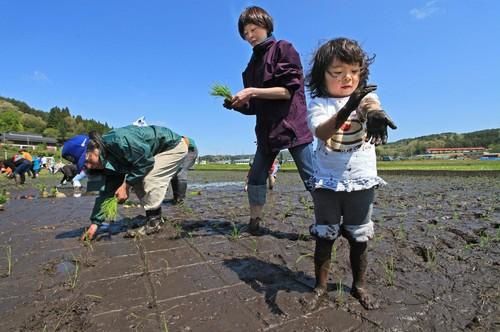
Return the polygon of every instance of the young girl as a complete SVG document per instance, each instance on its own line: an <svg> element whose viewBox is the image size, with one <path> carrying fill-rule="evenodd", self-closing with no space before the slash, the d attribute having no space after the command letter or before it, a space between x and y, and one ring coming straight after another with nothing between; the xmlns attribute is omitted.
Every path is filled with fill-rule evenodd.
<svg viewBox="0 0 500 332"><path fill-rule="evenodd" d="M374 92L376 86L367 86L368 68L374 59L368 57L355 40L339 38L327 42L316 51L311 70L307 77L312 99L308 109L308 125L313 134L319 139L313 162L314 174L313 178L314 186L313 198L315 209L316 223L311 226L310 232L316 239L316 247L314 257L316 282L315 293L316 300L327 293L327 283L332 247L336 238L342 235L348 239L350 246L350 257L353 280L351 292L367 310L377 307L366 288L365 277L367 266L367 241L373 237L374 233L371 217L375 188L386 183L377 175L375 145L386 142L386 126L396 129L394 125L381 109L379 99Z"/></svg>

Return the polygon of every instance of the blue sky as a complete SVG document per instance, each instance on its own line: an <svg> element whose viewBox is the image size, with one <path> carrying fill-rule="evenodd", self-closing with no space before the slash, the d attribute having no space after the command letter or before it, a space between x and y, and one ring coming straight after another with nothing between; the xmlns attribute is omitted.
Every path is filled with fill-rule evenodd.
<svg viewBox="0 0 500 332"><path fill-rule="evenodd" d="M230 154L253 153L255 149L254 118L221 108L221 101L209 95L210 86L216 82L228 84L235 93L242 88L241 74L251 56L251 48L237 33L237 19L244 8L251 5L263 6L274 18L276 38L290 40L299 52L306 71L314 51L323 41L342 36L358 40L367 52L377 56L371 70L370 81L379 85L378 93L384 107L400 128L390 132L390 141L444 132L465 132L500 127L500 45L498 41L500 0L416 0L394 1L333 0L203 1L56 0L46 1L0 0L0 95L25 101L32 107L47 111L53 106L68 107L73 114L95 119L115 127L127 125L143 115L149 123L163 125L195 139L202 154Z"/></svg>

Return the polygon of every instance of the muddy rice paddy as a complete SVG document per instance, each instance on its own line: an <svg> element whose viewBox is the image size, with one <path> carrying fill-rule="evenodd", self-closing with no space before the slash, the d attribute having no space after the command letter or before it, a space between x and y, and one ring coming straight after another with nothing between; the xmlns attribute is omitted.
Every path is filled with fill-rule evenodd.
<svg viewBox="0 0 500 332"><path fill-rule="evenodd" d="M190 172L191 185L186 204L182 207L163 204L168 223L162 233L139 239L123 238L126 229L143 221L143 211L135 205L119 207L120 219L100 234L98 241L83 244L77 240L88 220L94 197L88 194L76 199L67 188L68 198L38 198L34 180L20 189L1 182L11 192L11 199L0 213L0 331L365 331L498 331L500 327L500 182L498 176L441 176L382 175L389 185L378 190L373 220L376 224L376 236L369 244L368 280L370 288L381 304L380 310L367 311L348 293L351 280L347 242L342 238L335 243L329 283L329 299L313 310L306 304L314 283L312 254L314 245L307 232L313 213L311 197L303 188L296 173L280 173L275 190L269 193L265 216L265 235L251 236L244 230L248 219L246 194L242 191L245 172Z"/></svg>

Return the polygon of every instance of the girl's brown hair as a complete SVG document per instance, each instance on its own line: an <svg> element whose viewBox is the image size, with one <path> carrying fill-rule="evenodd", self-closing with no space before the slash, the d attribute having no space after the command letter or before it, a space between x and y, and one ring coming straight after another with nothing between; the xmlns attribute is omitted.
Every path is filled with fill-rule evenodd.
<svg viewBox="0 0 500 332"><path fill-rule="evenodd" d="M320 46L316 52L311 63L311 68L306 77L307 87L309 88L311 97L329 97L326 87L325 80L325 72L334 60L337 59L348 64L359 64L361 69L360 76L359 90L366 86L369 75L369 66L373 63L375 56L370 57L366 54L358 43L354 40L346 38L338 38L329 41Z"/></svg>

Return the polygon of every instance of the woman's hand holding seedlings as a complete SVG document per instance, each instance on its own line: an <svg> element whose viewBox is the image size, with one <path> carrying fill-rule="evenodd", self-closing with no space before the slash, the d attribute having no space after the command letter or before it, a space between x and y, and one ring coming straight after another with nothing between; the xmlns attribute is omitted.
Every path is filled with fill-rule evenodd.
<svg viewBox="0 0 500 332"><path fill-rule="evenodd" d="M386 144L388 136L387 133L387 126L393 129L397 129L397 127L387 114L382 110L372 110L367 113L367 136L365 140L371 142L369 143L377 145L382 144Z"/></svg>
<svg viewBox="0 0 500 332"><path fill-rule="evenodd" d="M254 92L253 88L245 88L237 93L231 100L231 105L230 103L231 108L236 109L245 107L249 102L251 98L254 94Z"/></svg>
<svg viewBox="0 0 500 332"><path fill-rule="evenodd" d="M367 94L376 90L378 86L374 85L368 85L364 87L353 92L349 99L344 107L342 107L336 115L335 130L341 127L347 119L351 113L357 109L361 101Z"/></svg>

